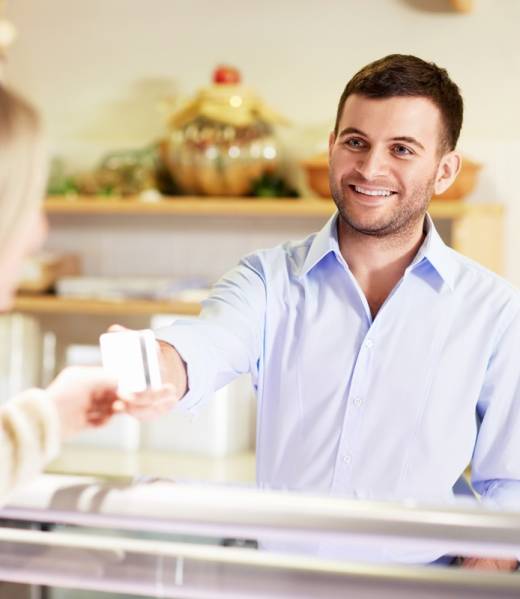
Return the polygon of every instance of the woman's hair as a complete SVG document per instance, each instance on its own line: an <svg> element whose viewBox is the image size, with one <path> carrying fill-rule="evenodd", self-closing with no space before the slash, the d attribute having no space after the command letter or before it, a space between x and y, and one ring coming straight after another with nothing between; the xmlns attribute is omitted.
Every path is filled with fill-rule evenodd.
<svg viewBox="0 0 520 599"><path fill-rule="evenodd" d="M28 102L0 83L0 252L3 252L9 239L14 236L40 204L42 199L46 177L46 164L40 120L37 112Z"/></svg>

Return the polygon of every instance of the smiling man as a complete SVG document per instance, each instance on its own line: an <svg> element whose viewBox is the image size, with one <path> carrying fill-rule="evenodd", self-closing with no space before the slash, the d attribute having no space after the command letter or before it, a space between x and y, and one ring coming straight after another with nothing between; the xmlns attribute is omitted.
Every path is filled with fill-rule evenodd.
<svg viewBox="0 0 520 599"><path fill-rule="evenodd" d="M372 500L414 500L437 504L453 502L453 486L471 463L473 484L483 501L494 506L517 509L520 504L520 342L520 294L502 279L444 245L426 211L432 195L448 188L458 173L461 160L455 149L462 122L463 103L458 89L444 70L413 56L392 55L364 67L347 85L339 103L335 128L330 137L330 186L338 211L322 230L304 240L251 254L217 283L198 319L180 320L158 333L165 379L176 388L168 400L156 405L152 393L127 408L138 415L177 402L190 410L235 376L250 371L258 395L257 476L259 486ZM438 559L443 550L419 548L412 551L389 546L367 551L360 547L324 542L307 550L345 559L429 562ZM512 569L517 561L466 558L465 567Z"/></svg>
<svg viewBox="0 0 520 599"><path fill-rule="evenodd" d="M448 77L446 72L415 57L393 55L367 66L348 83L340 99L334 132L330 135L330 188L339 212L338 234L341 251L364 292L374 317L416 254L426 234L425 214L433 194L445 191L454 180L460 168L461 160L455 148L462 124L463 102L457 87Z"/></svg>

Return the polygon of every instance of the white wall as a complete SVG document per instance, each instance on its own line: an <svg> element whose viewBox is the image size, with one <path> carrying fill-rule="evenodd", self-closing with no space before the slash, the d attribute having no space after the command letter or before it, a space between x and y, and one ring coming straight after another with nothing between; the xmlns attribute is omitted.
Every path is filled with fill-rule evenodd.
<svg viewBox="0 0 520 599"><path fill-rule="evenodd" d="M159 136L164 128L158 104L168 95L187 96L208 80L213 66L222 61L236 64L243 72L246 82L257 88L272 105L292 119L296 130L307 128L306 140L322 141L333 118L338 97L347 79L365 63L390 52L413 53L446 67L460 85L466 101L466 115L461 149L486 164L481 187L472 200L502 201L509 205L507 247L509 279L520 285L520 236L515 235L520 223L520 185L515 181L520 157L520 85L519 0L474 0L475 10L470 16L437 11L448 4L447 0L323 0L319 2L288 0L283 1L195 0L11 0L7 12L18 28L21 36L9 54L8 79L38 102L46 117L54 150L68 154L76 163L90 163L104 151L141 145Z"/></svg>

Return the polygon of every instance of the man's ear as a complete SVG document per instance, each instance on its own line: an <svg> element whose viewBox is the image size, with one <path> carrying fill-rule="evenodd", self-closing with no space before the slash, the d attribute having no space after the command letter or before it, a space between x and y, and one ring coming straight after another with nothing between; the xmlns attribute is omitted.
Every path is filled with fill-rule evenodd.
<svg viewBox="0 0 520 599"><path fill-rule="evenodd" d="M451 151L443 156L440 161L438 168L434 186L434 191L435 195L439 195L448 189L454 181L460 170L462 162L461 155L455 151Z"/></svg>
<svg viewBox="0 0 520 599"><path fill-rule="evenodd" d="M332 132L329 135L329 144L328 151L329 161L331 156L332 151L335 141L336 137L334 131L330 131Z"/></svg>

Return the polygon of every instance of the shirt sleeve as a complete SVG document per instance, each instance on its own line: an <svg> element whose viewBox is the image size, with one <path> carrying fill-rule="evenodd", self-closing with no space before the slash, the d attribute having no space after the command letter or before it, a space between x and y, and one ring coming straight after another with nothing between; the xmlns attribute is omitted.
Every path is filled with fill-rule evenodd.
<svg viewBox="0 0 520 599"><path fill-rule="evenodd" d="M259 255L255 254L242 260L238 266L220 279L213 289L209 298L203 302L201 313L198 318L179 318L172 325L155 331L156 337L173 345L186 363L188 374L188 392L178 406L191 410L200 404L215 391L241 374L251 373L254 382L257 378L259 361L263 345L266 303L266 287Z"/></svg>
<svg viewBox="0 0 520 599"><path fill-rule="evenodd" d="M478 413L481 421L472 462L472 481L474 489L481 495L482 502L490 507L517 511L520 507L520 370L518 362L520 354L520 311L517 310L513 317L509 319L503 330L495 351L489 362L484 384L478 404Z"/></svg>
<svg viewBox="0 0 520 599"><path fill-rule="evenodd" d="M50 460L57 456L61 443L59 416L55 403L49 399L45 391L38 389L30 389L0 407L0 501L4 502L9 493L17 487L39 473Z"/></svg>

